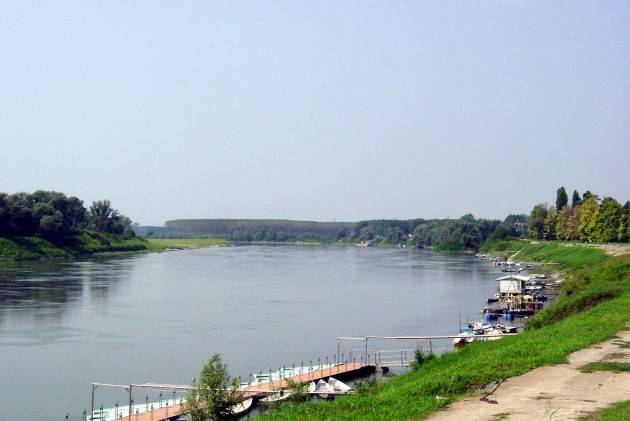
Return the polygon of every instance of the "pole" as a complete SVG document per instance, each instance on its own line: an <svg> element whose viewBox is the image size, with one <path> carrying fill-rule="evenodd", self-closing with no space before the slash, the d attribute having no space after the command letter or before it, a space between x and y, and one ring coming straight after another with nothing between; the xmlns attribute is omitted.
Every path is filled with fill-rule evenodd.
<svg viewBox="0 0 630 421"><path fill-rule="evenodd" d="M95 393L96 385L92 384L91 404L91 409L90 418L92 421L93 417L94 411Z"/></svg>
<svg viewBox="0 0 630 421"><path fill-rule="evenodd" d="M341 339L337 338L337 363L339 363L340 349L340 340Z"/></svg>
<svg viewBox="0 0 630 421"><path fill-rule="evenodd" d="M132 386L130 383L129 388L129 413L128 411L129 420L131 420L132 412L133 401L132 394Z"/></svg>
<svg viewBox="0 0 630 421"><path fill-rule="evenodd" d="M365 354L367 360L368 352L368 339L369 338L365 337Z"/></svg>

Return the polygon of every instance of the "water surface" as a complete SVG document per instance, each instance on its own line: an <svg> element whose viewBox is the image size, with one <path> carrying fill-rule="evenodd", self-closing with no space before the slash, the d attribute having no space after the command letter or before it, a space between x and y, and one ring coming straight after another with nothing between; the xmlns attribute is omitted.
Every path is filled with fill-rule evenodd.
<svg viewBox="0 0 630 421"><path fill-rule="evenodd" d="M81 261L3 264L0 268L0 420L61 420L68 411L75 420L90 403L91 382L130 384L147 382L188 383L212 352L221 353L231 372L245 377L252 372L328 357L337 353L336 336L455 334L458 328L458 317L477 321L486 298L494 292L498 269L473 257L434 253L424 250L321 246L243 246L170 252ZM97 405L112 406L115 400L125 401L125 393L97 390ZM361 344L349 343L343 345L344 354Z"/></svg>

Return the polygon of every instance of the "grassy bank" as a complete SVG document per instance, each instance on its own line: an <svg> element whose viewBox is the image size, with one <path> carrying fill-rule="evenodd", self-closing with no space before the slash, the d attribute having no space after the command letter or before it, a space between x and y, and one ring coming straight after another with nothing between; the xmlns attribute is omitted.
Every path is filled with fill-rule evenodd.
<svg viewBox="0 0 630 421"><path fill-rule="evenodd" d="M624 401L626 402L621 402L596 412L585 417L580 420L587 421L625 421L630 420L630 401Z"/></svg>
<svg viewBox="0 0 630 421"><path fill-rule="evenodd" d="M228 241L224 239L212 238L193 238L171 239L163 239L151 238L146 240L150 250L156 251L174 249L184 249L199 248L217 246L228 246Z"/></svg>
<svg viewBox="0 0 630 421"><path fill-rule="evenodd" d="M290 420L317 419L397 419L422 418L462 396L496 380L519 375L539 366L565 362L568 354L589 345L613 337L630 319L630 256L610 257L595 248L567 247L554 243L534 244L517 241L506 241L486 245L485 252L518 254L516 259L552 263L566 271L567 280L558 301L534 317L538 322L531 325L523 334L498 341L474 343L457 352L451 352L424 364L411 372L370 388L365 392L328 402L318 403L310 402L296 405L288 404L265 416L266 419Z"/></svg>
<svg viewBox="0 0 630 421"><path fill-rule="evenodd" d="M34 260L44 258L67 258L106 252L126 252L147 250L148 246L146 241L138 238L126 239L120 236L90 231L84 231L74 236L66 237L59 241L52 242L43 238L34 236L26 237L0 237L0 260Z"/></svg>

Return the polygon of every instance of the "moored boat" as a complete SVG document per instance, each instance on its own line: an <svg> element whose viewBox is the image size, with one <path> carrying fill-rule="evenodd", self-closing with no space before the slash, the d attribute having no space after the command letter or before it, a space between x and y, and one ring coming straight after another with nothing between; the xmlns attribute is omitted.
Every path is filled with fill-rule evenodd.
<svg viewBox="0 0 630 421"><path fill-rule="evenodd" d="M345 393L349 393L352 389L351 387L340 381L332 377L331 376L328 380L328 384L333 387L333 389L337 392Z"/></svg>
<svg viewBox="0 0 630 421"><path fill-rule="evenodd" d="M291 397L292 392L288 390L281 390L271 394L261 399L260 399L259 403L263 405L272 405L278 402L284 401Z"/></svg>
<svg viewBox="0 0 630 421"><path fill-rule="evenodd" d="M309 393L316 394L319 398L324 399L334 398L335 390L332 386L322 379L320 379L315 385L314 389L311 393L311 387L309 387Z"/></svg>
<svg viewBox="0 0 630 421"><path fill-rule="evenodd" d="M233 405L228 408L226 412L231 416L239 416L245 413L250 410L253 404L253 398L250 398L243 401Z"/></svg>

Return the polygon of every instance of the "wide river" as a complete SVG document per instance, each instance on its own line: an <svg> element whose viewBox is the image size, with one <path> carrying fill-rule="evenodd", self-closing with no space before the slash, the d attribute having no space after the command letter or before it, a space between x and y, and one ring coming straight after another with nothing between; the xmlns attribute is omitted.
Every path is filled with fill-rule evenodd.
<svg viewBox="0 0 630 421"><path fill-rule="evenodd" d="M188 384L213 352L221 353L232 374L246 377L251 373L330 357L337 353L336 336L457 334L459 314L462 320L478 320L487 297L495 291L498 269L471 256L440 254L424 250L368 248L349 246L264 246L250 245L157 253L75 261L2 264L0 270L0 421L63 420L66 413L78 421L84 408L90 408L91 382L124 384L152 382ZM117 399L125 403L125 392L100 388L96 392L96 406L112 406ZM346 354L361 343L346 342L341 351ZM414 343L373 345L414 348ZM144 392L137 392L136 402L146 400Z"/></svg>

